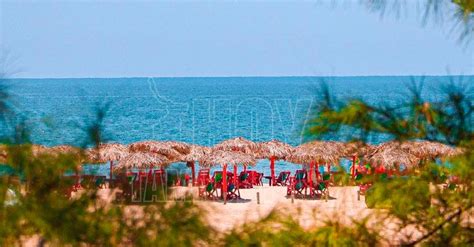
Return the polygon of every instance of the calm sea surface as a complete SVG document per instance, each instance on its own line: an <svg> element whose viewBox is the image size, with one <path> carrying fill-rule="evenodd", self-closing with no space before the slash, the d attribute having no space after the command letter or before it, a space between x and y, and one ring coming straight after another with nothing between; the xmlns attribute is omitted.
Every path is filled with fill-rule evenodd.
<svg viewBox="0 0 474 247"><path fill-rule="evenodd" d="M31 129L33 142L49 145L66 144L82 145L87 138L84 129L94 118L96 108L108 104L109 108L105 121L105 136L111 141L126 143L149 139L182 141L204 145L213 145L225 139L237 136L243 136L255 141L277 139L296 145L302 141L301 132L304 122L308 118L311 107L319 97L318 90L322 81L328 84L335 96L342 98L361 98L370 102L395 103L406 97L407 85L413 82L424 82L425 96L430 99L442 99L442 86L450 82L469 84L474 78L470 77L282 77L238 77L216 78L103 78L63 79L13 79L8 81L11 90L15 95L15 107L27 121ZM276 171L286 169L295 170L298 166L280 162ZM257 165L256 169L268 173L269 162L264 160ZM88 172L106 173L107 166L89 167ZM175 164L172 168L185 169L184 164ZM2 132L8 131L8 126L3 126Z"/></svg>

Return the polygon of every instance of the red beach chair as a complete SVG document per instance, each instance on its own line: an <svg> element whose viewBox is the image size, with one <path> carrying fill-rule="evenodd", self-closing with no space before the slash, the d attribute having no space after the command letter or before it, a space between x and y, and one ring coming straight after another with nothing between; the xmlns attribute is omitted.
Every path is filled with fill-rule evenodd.
<svg viewBox="0 0 474 247"><path fill-rule="evenodd" d="M282 171L277 178L273 184L275 186L285 186L289 185L289 184L291 173L290 171Z"/></svg>
<svg viewBox="0 0 474 247"><path fill-rule="evenodd" d="M234 184L233 179L229 179L228 181L227 190L227 199L230 200L240 199L240 193L239 189L238 184Z"/></svg>
<svg viewBox="0 0 474 247"><path fill-rule="evenodd" d="M239 188L253 188L252 183L250 177L250 173L247 171L242 171L240 174L239 178L238 183Z"/></svg>
<svg viewBox="0 0 474 247"><path fill-rule="evenodd" d="M263 185L262 181L263 177L263 173L259 173L255 171L247 171L249 174L249 176L252 186L256 186Z"/></svg>
<svg viewBox="0 0 474 247"><path fill-rule="evenodd" d="M370 182L360 182L364 176L371 174L371 167L361 166L360 167L356 169L356 173L355 180L358 185L359 188L357 197L359 201L360 199L360 195L365 195L366 191L372 186L372 183Z"/></svg>
<svg viewBox="0 0 474 247"><path fill-rule="evenodd" d="M329 197L329 188L331 181L331 175L328 173L323 173L325 174L321 174L321 176L317 176L317 181L312 181L312 183L310 186L310 197L313 198L321 198L325 196Z"/></svg>
<svg viewBox="0 0 474 247"><path fill-rule="evenodd" d="M297 170L294 177L291 177L290 182L287 188L287 195L289 196L293 195L296 197L304 197L306 194L306 190L308 186L307 181L307 172L304 170Z"/></svg>
<svg viewBox="0 0 474 247"><path fill-rule="evenodd" d="M208 169L203 169L199 170L197 179L196 184L198 186L203 186L207 185L210 181L210 170Z"/></svg>
<svg viewBox="0 0 474 247"><path fill-rule="evenodd" d="M215 171L212 178L204 187L199 187L199 194L201 198L215 200L219 198L218 189L222 189L222 171Z"/></svg>
<svg viewBox="0 0 474 247"><path fill-rule="evenodd" d="M153 179L152 184L154 189L156 189L156 186L162 186L166 185L166 179L164 170L154 170L153 173Z"/></svg>
<svg viewBox="0 0 474 247"><path fill-rule="evenodd" d="M262 181L264 174L262 173L257 173L256 180L256 185L259 186L263 186L263 181Z"/></svg>

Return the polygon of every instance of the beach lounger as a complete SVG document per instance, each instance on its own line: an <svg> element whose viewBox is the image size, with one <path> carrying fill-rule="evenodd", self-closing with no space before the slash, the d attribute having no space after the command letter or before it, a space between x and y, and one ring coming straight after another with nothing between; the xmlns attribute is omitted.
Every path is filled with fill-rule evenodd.
<svg viewBox="0 0 474 247"><path fill-rule="evenodd" d="M285 186L289 185L289 184L291 173L290 171L282 171L277 178L273 184L275 186Z"/></svg>
<svg viewBox="0 0 474 247"><path fill-rule="evenodd" d="M295 174L295 176L291 177L290 182L287 188L287 195L289 196L293 195L296 197L305 197L306 195L306 190L308 185L307 182L307 174L305 170L297 170Z"/></svg>
<svg viewBox="0 0 474 247"><path fill-rule="evenodd" d="M259 186L263 185L262 178L263 180L263 173L259 173L255 171L247 171L249 174L249 176L252 186Z"/></svg>
<svg viewBox="0 0 474 247"><path fill-rule="evenodd" d="M103 188L105 187L105 183L106 177L104 176L86 175L82 175L81 178L81 187L90 189L93 188Z"/></svg>
<svg viewBox="0 0 474 247"><path fill-rule="evenodd" d="M318 177L317 181L312 181L310 186L310 195L309 193L310 198L321 198L325 196L329 197L329 188L331 181L331 177L329 173L324 173L319 176Z"/></svg>
<svg viewBox="0 0 474 247"><path fill-rule="evenodd" d="M239 188L245 188L245 189L249 188L253 188L252 182L250 178L250 173L247 171L242 171L239 176L238 185Z"/></svg>
<svg viewBox="0 0 474 247"><path fill-rule="evenodd" d="M210 181L210 170L208 169L202 169L200 170L199 170L197 179L196 184L198 186L206 186Z"/></svg>
<svg viewBox="0 0 474 247"><path fill-rule="evenodd" d="M61 193L67 198L71 198L72 194L72 192L77 192L79 187L76 182L77 182L77 177L75 176L63 176L62 179L65 183L67 185L61 189Z"/></svg>
<svg viewBox="0 0 474 247"><path fill-rule="evenodd" d="M262 182L264 174L262 173L257 173L256 176L256 185L259 186L263 186L263 180Z"/></svg>
<svg viewBox="0 0 474 247"><path fill-rule="evenodd" d="M222 171L215 171L212 178L206 185L199 187L199 194L200 198L207 200L215 200L219 198L218 189L222 189Z"/></svg>
<svg viewBox="0 0 474 247"><path fill-rule="evenodd" d="M121 194L117 194L117 200L120 200L131 201L133 194L133 184L137 174L135 173L121 173L116 176L115 185L122 191Z"/></svg>
<svg viewBox="0 0 474 247"><path fill-rule="evenodd" d="M233 179L229 179L228 181L227 190L227 199L230 200L240 199L240 193L239 188L237 184L234 184Z"/></svg>

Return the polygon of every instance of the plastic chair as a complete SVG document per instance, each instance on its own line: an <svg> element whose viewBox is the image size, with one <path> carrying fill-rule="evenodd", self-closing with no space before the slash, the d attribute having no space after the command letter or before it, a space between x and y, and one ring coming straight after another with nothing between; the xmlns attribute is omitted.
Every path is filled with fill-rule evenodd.
<svg viewBox="0 0 474 247"><path fill-rule="evenodd" d="M252 183L250 179L250 175L248 171L244 172L243 170L240 174L238 182L239 184L239 188L253 188Z"/></svg>
<svg viewBox="0 0 474 247"><path fill-rule="evenodd" d="M294 177L291 177L289 185L287 187L287 195L293 195L296 197L304 197L306 194L306 190L308 186L307 181L307 172L304 170L297 170Z"/></svg>
<svg viewBox="0 0 474 247"><path fill-rule="evenodd" d="M277 178L273 184L275 186L285 186L289 185L289 184L291 173L290 171L282 171Z"/></svg>

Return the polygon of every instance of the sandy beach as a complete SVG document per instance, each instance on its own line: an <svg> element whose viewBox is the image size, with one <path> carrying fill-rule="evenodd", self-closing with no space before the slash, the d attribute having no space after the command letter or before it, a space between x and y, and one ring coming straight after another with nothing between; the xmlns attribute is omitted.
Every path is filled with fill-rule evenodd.
<svg viewBox="0 0 474 247"><path fill-rule="evenodd" d="M226 231L239 226L246 222L257 221L267 216L273 210L279 210L297 218L303 227L310 227L322 220L330 218L337 214L348 220L353 217L361 217L368 214L370 210L366 206L362 197L360 202L357 199L357 187L332 187L330 190L330 196L329 200L321 199L292 199L286 196L286 187L257 186L252 189L240 189L242 200L230 201L226 204L219 201L196 201L199 206L208 211L208 221L213 227L222 231ZM257 203L257 194L259 194L260 199Z"/></svg>
<svg viewBox="0 0 474 247"><path fill-rule="evenodd" d="M373 210L367 208L362 195L358 201L357 195L358 187L353 186L341 187L330 187L330 199L306 199L296 198L292 199L286 196L286 187L278 186L272 187L266 185L262 186L256 186L251 189L240 189L241 200L229 200L225 205L223 201L202 200L198 199L198 187L171 187L170 191L169 200L180 200L186 195L193 195L193 203L206 212L206 221L215 229L222 232L227 232L246 223L258 221L266 217L274 210L278 210L278 214L285 214L292 217L300 222L301 226L308 228L320 224L325 220L338 218L349 225L353 219L361 219L370 214ZM110 189L101 189L98 192L103 203L111 203L114 197ZM131 211L135 211L139 206L129 206Z"/></svg>

